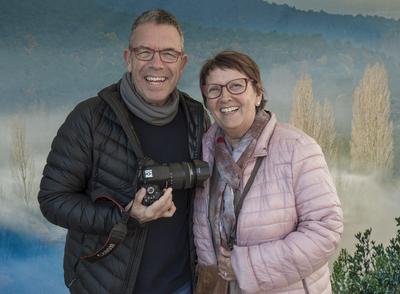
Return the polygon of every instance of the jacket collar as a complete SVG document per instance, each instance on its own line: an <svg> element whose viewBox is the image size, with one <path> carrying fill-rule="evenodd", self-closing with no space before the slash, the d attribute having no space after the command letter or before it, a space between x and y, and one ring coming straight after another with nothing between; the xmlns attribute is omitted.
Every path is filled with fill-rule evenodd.
<svg viewBox="0 0 400 294"><path fill-rule="evenodd" d="M275 113L271 112L267 111L271 116L269 121L265 127L258 140L255 148L254 155L255 157L266 156L269 152L268 148L270 140L275 129L277 123L277 119Z"/></svg>
<svg viewBox="0 0 400 294"><path fill-rule="evenodd" d="M262 132L262 133L257 142L254 152L254 157L266 156L268 153L268 146L272 135L276 126L277 122L277 118L274 112L268 112L271 116L269 121ZM213 164L210 163L210 161L213 161L214 153L214 146L215 138L218 127L218 125L214 122L210 128L204 136L203 141L203 148L204 160L209 162L211 168Z"/></svg>

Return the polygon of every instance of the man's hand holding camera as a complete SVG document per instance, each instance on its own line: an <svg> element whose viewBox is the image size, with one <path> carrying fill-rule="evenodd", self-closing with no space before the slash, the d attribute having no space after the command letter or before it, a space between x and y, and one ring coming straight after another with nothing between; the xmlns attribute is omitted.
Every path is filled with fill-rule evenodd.
<svg viewBox="0 0 400 294"><path fill-rule="evenodd" d="M164 193L159 199L149 206L143 205L142 202L146 194L146 189L141 187L137 192L134 198L124 209L129 212L130 216L142 223L148 222L154 220L164 217L171 217L175 214L176 209L175 205L172 200L172 188L167 188Z"/></svg>

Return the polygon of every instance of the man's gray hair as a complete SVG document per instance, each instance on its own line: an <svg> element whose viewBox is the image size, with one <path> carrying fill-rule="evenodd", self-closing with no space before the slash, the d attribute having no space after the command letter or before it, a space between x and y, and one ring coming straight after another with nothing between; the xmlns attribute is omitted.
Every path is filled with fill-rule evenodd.
<svg viewBox="0 0 400 294"><path fill-rule="evenodd" d="M136 19L132 25L130 34L129 43L130 45L132 40L135 29L139 26L143 24L152 23L159 25L170 25L176 28L181 38L182 48L183 50L184 41L183 32L175 16L168 12L164 10L160 9L156 9L154 10L148 10L143 13Z"/></svg>

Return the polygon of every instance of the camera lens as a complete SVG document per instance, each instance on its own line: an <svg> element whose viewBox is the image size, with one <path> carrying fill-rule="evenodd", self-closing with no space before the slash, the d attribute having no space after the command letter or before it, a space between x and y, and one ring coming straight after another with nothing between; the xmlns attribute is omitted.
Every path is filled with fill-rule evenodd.
<svg viewBox="0 0 400 294"><path fill-rule="evenodd" d="M205 180L209 177L209 168L208 163L200 160L194 160L191 162L181 162L166 164L157 165L157 164L148 166L143 170L142 177L143 183L156 184L160 186L160 188L165 187L171 187L174 189L187 189L192 188Z"/></svg>
<svg viewBox="0 0 400 294"><path fill-rule="evenodd" d="M209 166L207 162L200 160L193 160L193 165L194 173L196 178L195 181L197 183L195 184L204 182L209 176L210 174L209 170Z"/></svg>
<svg viewBox="0 0 400 294"><path fill-rule="evenodd" d="M187 162L173 163L169 165L170 169L171 177L171 187L175 189L188 189L193 187L207 179L209 175L209 168L208 163L200 160L195 160L191 162Z"/></svg>

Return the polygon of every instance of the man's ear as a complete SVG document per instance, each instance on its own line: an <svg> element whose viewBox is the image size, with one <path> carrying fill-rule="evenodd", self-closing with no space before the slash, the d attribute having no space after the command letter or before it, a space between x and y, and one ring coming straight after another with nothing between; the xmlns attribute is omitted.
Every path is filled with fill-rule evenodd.
<svg viewBox="0 0 400 294"><path fill-rule="evenodd" d="M124 60L126 64L127 68L127 71L130 72L132 71L131 58L131 51L127 48L125 48L123 54Z"/></svg>
<svg viewBox="0 0 400 294"><path fill-rule="evenodd" d="M181 59L182 59L181 62L181 66L180 73L182 74L185 67L188 62L188 56L185 54L184 54Z"/></svg>

